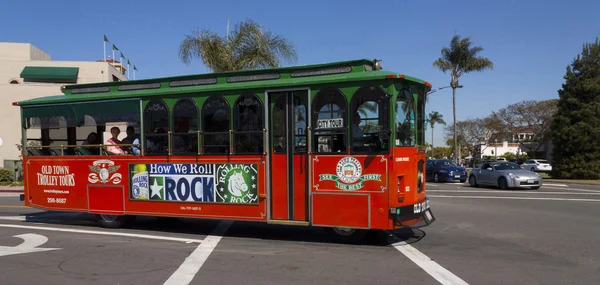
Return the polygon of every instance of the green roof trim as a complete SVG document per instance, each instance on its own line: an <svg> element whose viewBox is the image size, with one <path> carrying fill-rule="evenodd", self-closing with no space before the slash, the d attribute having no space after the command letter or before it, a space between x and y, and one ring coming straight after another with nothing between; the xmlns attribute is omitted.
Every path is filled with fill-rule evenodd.
<svg viewBox="0 0 600 285"><path fill-rule="evenodd" d="M79 68L77 67L62 67L40 66L26 66L20 74L20 77L28 81L42 81L65 82L76 82L78 74Z"/></svg>
<svg viewBox="0 0 600 285"><path fill-rule="evenodd" d="M103 100L135 98L142 99L157 96L176 96L180 94L220 92L234 90L294 88L327 84L381 80L381 81L392 80L388 75L397 75L397 73L383 70L373 70L374 62L370 60L363 59L356 60L313 65L266 69L191 75L137 80L67 85L62 88L64 95L38 98L18 102L18 105L22 106L58 103L85 102ZM421 85L426 83L422 80L408 76L401 77L397 76L395 80L401 80Z"/></svg>

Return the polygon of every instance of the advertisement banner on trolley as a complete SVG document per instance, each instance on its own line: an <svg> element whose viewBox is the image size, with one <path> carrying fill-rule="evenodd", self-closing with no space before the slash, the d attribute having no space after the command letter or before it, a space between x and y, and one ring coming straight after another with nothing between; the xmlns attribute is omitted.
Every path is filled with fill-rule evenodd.
<svg viewBox="0 0 600 285"><path fill-rule="evenodd" d="M258 204L257 164L130 164L131 182L130 199L135 200L160 201L171 201L215 203Z"/></svg>

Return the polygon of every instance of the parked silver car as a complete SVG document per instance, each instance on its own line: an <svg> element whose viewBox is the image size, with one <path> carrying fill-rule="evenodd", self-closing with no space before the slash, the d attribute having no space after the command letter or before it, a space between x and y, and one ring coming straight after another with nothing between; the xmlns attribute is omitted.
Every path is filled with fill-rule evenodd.
<svg viewBox="0 0 600 285"><path fill-rule="evenodd" d="M526 169L537 172L548 172L552 171L552 167L549 161L541 159L531 159L520 165L525 169Z"/></svg>
<svg viewBox="0 0 600 285"><path fill-rule="evenodd" d="M486 186L495 186L504 189L520 187L529 187L532 189L539 189L542 185L542 178L537 173L523 169L518 164L511 162L486 162L479 165L470 172L469 179L469 184L473 187Z"/></svg>

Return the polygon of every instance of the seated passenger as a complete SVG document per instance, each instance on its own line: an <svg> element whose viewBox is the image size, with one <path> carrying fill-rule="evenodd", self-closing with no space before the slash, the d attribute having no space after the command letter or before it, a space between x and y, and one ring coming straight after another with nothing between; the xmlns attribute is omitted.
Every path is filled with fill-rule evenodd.
<svg viewBox="0 0 600 285"><path fill-rule="evenodd" d="M99 147L97 146L90 146L92 145L96 145L100 144L100 141L97 133L93 132L91 132L88 136L86 140L84 140L82 144L82 148L86 149L88 151L92 154L97 155L99 154Z"/></svg>
<svg viewBox="0 0 600 285"><path fill-rule="evenodd" d="M138 137L135 132L135 130L133 126L128 126L126 130L127 136L127 137L122 140L121 144L139 144L139 141ZM139 147L141 146L126 146L122 148L128 151L127 152L131 153L136 154L135 148L137 148L137 153L139 153ZM138 142L136 143L135 143L136 139Z"/></svg>
<svg viewBox="0 0 600 285"><path fill-rule="evenodd" d="M127 153L117 144L121 144L121 142L118 138L118 137L120 133L120 129L118 127L115 127L111 128L111 135L113 136L106 141L107 146L106 148L109 153L109 154L118 155L123 155Z"/></svg>

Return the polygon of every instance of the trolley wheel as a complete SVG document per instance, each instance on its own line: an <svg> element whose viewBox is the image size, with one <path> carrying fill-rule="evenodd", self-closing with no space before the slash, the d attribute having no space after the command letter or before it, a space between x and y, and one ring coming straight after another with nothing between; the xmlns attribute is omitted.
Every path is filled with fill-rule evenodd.
<svg viewBox="0 0 600 285"><path fill-rule="evenodd" d="M118 228L122 227L133 218L129 216L117 215L104 215L100 214L99 216L98 214L98 221L102 227L109 228Z"/></svg>
<svg viewBox="0 0 600 285"><path fill-rule="evenodd" d="M350 228L342 227L333 227L331 228L327 228L334 236L336 240L345 243L360 243L370 231L363 229Z"/></svg>

